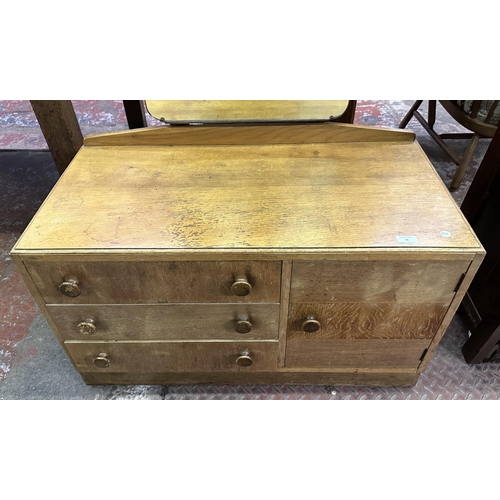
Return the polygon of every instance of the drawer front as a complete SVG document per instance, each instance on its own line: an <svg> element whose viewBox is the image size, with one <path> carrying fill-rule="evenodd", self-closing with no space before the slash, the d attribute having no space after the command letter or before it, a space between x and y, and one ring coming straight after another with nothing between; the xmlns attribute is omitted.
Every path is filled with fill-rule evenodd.
<svg viewBox="0 0 500 500"><path fill-rule="evenodd" d="M345 302L349 303L372 302L443 303L450 303L461 275L467 271L471 261L451 261L338 261L294 262L292 271L291 302Z"/></svg>
<svg viewBox="0 0 500 500"><path fill-rule="evenodd" d="M278 303L280 294L281 262L270 261L186 262L139 262L135 261L77 262L27 261L26 266L46 304L67 304L170 303L210 302Z"/></svg>
<svg viewBox="0 0 500 500"><path fill-rule="evenodd" d="M245 340L278 339L279 304L170 304L168 305L80 305L75 306L59 305L49 305L48 310L63 339L92 340L212 340Z"/></svg>
<svg viewBox="0 0 500 500"><path fill-rule="evenodd" d="M387 339L395 338L402 339L432 339L436 332L449 306L441 304L415 304L390 302L382 303L368 303L297 303L291 304L290 309L287 335L288 339Z"/></svg>
<svg viewBox="0 0 500 500"><path fill-rule="evenodd" d="M285 367L290 368L311 368L338 369L342 368L357 369L378 369L395 368L416 369L419 365L424 352L428 347L431 341L415 339L405 340L400 339L380 340L306 340L295 339L287 342Z"/></svg>
<svg viewBox="0 0 500 500"><path fill-rule="evenodd" d="M103 373L124 372L128 373L193 372L222 371L227 372L244 372L275 371L277 363L277 342L129 342L89 342L67 341L65 345L77 369L82 372L98 372Z"/></svg>

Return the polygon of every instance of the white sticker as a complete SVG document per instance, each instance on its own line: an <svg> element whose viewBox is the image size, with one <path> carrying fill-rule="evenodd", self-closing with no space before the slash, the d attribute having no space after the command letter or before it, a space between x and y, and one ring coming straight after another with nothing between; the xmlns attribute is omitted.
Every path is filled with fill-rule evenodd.
<svg viewBox="0 0 500 500"><path fill-rule="evenodd" d="M400 243L418 243L418 240L416 236L397 236L396 238L399 244Z"/></svg>
<svg viewBox="0 0 500 500"><path fill-rule="evenodd" d="M443 230L440 234L444 237L448 237L447 238L451 236L451 233L448 231Z"/></svg>

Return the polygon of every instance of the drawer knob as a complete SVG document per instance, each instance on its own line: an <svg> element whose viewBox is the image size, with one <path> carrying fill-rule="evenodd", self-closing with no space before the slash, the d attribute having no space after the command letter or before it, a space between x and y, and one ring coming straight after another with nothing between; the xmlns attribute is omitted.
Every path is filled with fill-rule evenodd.
<svg viewBox="0 0 500 500"><path fill-rule="evenodd" d="M253 364L253 360L250 356L248 351L242 351L236 360L236 364L239 366L246 367L250 366Z"/></svg>
<svg viewBox="0 0 500 500"><path fill-rule="evenodd" d="M303 331L307 333L312 333L317 332L320 328L320 322L316 320L313 316L308 316L304 322L303 321L302 327Z"/></svg>
<svg viewBox="0 0 500 500"><path fill-rule="evenodd" d="M240 317L235 324L235 331L238 333L242 334L246 334L250 332L252 328L252 323L250 322L248 317Z"/></svg>
<svg viewBox="0 0 500 500"><path fill-rule="evenodd" d="M99 368L108 368L110 365L110 361L109 356L105 353L100 353L93 361L94 365Z"/></svg>
<svg viewBox="0 0 500 500"><path fill-rule="evenodd" d="M232 293L237 296L245 296L250 294L252 290L252 286L251 285L246 278L242 277L244 278L239 278L232 284L231 289Z"/></svg>
<svg viewBox="0 0 500 500"><path fill-rule="evenodd" d="M80 334L85 335L91 335L95 333L97 329L96 327L95 320L90 318L88 318L83 321L82 321L77 325L77 329Z"/></svg>
<svg viewBox="0 0 500 500"><path fill-rule="evenodd" d="M60 284L58 288L61 293L66 296L73 298L79 296L81 292L78 280L73 279L69 279L64 281Z"/></svg>

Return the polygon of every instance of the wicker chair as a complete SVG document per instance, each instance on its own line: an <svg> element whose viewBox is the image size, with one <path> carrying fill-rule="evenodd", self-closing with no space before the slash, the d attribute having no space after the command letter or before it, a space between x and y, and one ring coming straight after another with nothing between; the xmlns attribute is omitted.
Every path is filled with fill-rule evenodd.
<svg viewBox="0 0 500 500"><path fill-rule="evenodd" d="M436 101L428 100L428 115L427 122L418 110L423 101L419 100L414 103L399 125L399 128L405 128L411 119L415 117L429 134L443 150L458 166L450 186L450 191L458 188L468 167L480 138L492 138L498 126L500 115L499 101L488 100L476 101L464 100L460 101L440 100L440 104L459 124L471 131L471 133L438 134L434 129L436 114ZM444 139L467 139L471 139L466 151L461 159L444 141Z"/></svg>

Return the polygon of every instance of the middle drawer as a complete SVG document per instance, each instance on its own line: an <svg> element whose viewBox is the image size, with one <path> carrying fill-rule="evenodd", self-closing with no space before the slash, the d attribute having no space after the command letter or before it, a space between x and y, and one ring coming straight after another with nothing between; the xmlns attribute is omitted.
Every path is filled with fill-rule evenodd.
<svg viewBox="0 0 500 500"><path fill-rule="evenodd" d="M94 340L255 340L278 338L279 304L164 304L160 305L92 305L84 306L48 305L48 311L63 339Z"/></svg>

